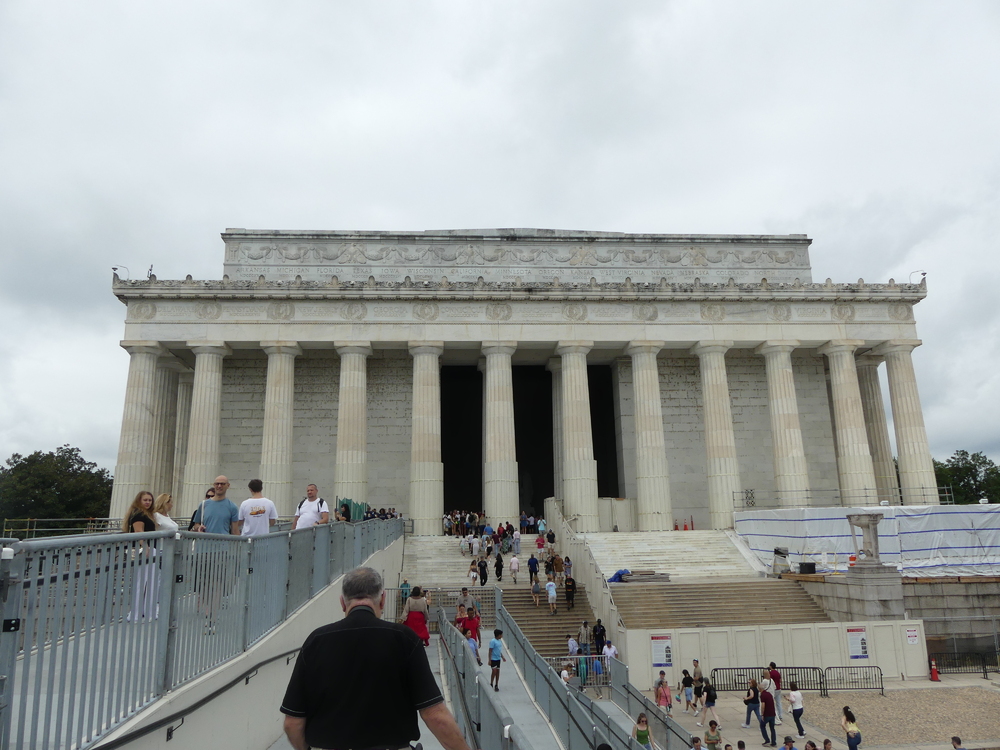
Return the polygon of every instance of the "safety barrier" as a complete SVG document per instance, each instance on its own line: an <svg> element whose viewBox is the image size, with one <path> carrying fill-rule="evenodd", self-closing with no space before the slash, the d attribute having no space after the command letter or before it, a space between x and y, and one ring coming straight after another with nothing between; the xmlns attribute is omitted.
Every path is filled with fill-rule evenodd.
<svg viewBox="0 0 1000 750"><path fill-rule="evenodd" d="M582 690L593 688L599 696L603 695L603 689L610 687L610 657L585 654L581 656L543 657L544 661L557 673L561 675L562 671L566 670L571 678L570 684Z"/></svg>
<svg viewBox="0 0 1000 750"><path fill-rule="evenodd" d="M939 673L960 674L982 674L983 679L989 679L989 671L998 671L998 656L1000 656L997 652L960 652L954 653L946 652L930 653L928 659L935 662Z"/></svg>
<svg viewBox="0 0 1000 750"><path fill-rule="evenodd" d="M328 584L402 535L400 520L348 524L338 523L250 538L187 532L54 537L12 543L4 548L0 568L4 628L0 636L0 674L12 676L0 682L0 747L79 748L93 742L166 692L240 654Z"/></svg>
<svg viewBox="0 0 1000 750"><path fill-rule="evenodd" d="M827 667L824 671L824 680L826 684L827 690L855 690L878 689L884 697L884 687L882 669L876 666L848 666L844 667Z"/></svg>
<svg viewBox="0 0 1000 750"><path fill-rule="evenodd" d="M440 643L446 654L443 678L447 685L455 707L459 709L454 712L469 745L484 750L532 750L532 746L525 733L516 725L502 702L482 680L483 674L465 640L454 626L449 622L443 609L439 609L435 621L441 636Z"/></svg>
<svg viewBox="0 0 1000 750"><path fill-rule="evenodd" d="M768 671L763 667L731 667L711 669L710 680L717 691L747 691L750 679L761 680L763 672ZM823 669L818 667L791 667L781 666L777 668L781 673L781 684L787 687L791 682L795 682L800 691L819 691L822 697L828 697L827 687L824 677Z"/></svg>
<svg viewBox="0 0 1000 750"><path fill-rule="evenodd" d="M443 608L448 622L454 622L457 609L457 599L462 595L459 587L421 589L430 597L428 620L429 632L437 632L438 610ZM497 606L496 592L500 590L492 586L486 587L475 587L469 591L477 605L482 630L489 632L495 627L495 614ZM405 600L402 596L402 589L389 587L386 591L386 600L382 618L391 621L401 621Z"/></svg>
<svg viewBox="0 0 1000 750"><path fill-rule="evenodd" d="M646 714L653 739L656 745L667 750L688 750L691 746L691 735L675 721L666 714L630 682L628 666L617 660L612 660L610 671L612 685L611 700L633 719L641 712Z"/></svg>

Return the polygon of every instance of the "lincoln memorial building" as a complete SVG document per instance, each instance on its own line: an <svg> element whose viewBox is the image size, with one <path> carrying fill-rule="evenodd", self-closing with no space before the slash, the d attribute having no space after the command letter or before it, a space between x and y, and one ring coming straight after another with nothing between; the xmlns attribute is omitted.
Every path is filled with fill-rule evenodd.
<svg viewBox="0 0 1000 750"><path fill-rule="evenodd" d="M192 512L218 473L230 477L234 502L248 497L247 481L258 477L283 516L291 514L311 482L331 504L337 497L403 511L417 534L439 534L445 509L485 510L490 521L515 521L523 508L541 512L545 498L556 497L579 531L669 530L686 522L699 529L732 527L734 508L938 503L938 497L911 354L918 341L912 307L926 295L925 284L813 281L805 235L770 236L633 234L532 229L445 230L420 232L264 231L229 229L223 235L225 254L222 280L113 280L113 292L127 307L123 346L130 358L111 515L121 515L139 490L174 493L178 518ZM888 412L892 417L899 477L890 442ZM879 383L883 362L888 398Z"/></svg>

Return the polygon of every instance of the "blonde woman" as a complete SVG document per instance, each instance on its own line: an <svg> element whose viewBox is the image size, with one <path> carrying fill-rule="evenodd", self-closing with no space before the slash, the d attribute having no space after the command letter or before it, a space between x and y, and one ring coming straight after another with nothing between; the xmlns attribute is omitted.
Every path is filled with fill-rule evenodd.
<svg viewBox="0 0 1000 750"><path fill-rule="evenodd" d="M177 532L179 530L179 526L175 520L171 518L170 513L172 509L172 495L164 493L157 496L153 509L153 519L156 525L157 530Z"/></svg>

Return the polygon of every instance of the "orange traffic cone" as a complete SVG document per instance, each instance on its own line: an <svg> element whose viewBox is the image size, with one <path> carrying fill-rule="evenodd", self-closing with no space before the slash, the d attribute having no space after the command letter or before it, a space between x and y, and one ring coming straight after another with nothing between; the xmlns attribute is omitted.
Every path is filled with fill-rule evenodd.
<svg viewBox="0 0 1000 750"><path fill-rule="evenodd" d="M685 520L683 528L683 530L689 530L687 521Z"/></svg>
<svg viewBox="0 0 1000 750"><path fill-rule="evenodd" d="M939 673L937 668L935 659L930 659L930 681L940 681Z"/></svg>
<svg viewBox="0 0 1000 750"><path fill-rule="evenodd" d="M679 525L677 521L675 521L674 530L679 530Z"/></svg>
<svg viewBox="0 0 1000 750"><path fill-rule="evenodd" d="M856 563L856 555L852 554L849 557L849 567L854 567Z"/></svg>

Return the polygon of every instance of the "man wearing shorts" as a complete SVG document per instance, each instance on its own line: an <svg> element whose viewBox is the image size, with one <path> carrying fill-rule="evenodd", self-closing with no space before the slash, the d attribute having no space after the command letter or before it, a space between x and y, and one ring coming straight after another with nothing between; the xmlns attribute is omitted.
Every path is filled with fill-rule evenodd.
<svg viewBox="0 0 1000 750"><path fill-rule="evenodd" d="M551 575L549 575L545 586L548 597L548 603L551 615L557 615L557 596L556 585Z"/></svg>
<svg viewBox="0 0 1000 750"><path fill-rule="evenodd" d="M494 637L489 644L489 655L491 671L490 685L494 687L495 691L499 692L499 680L501 661L506 661L503 651L502 637L503 631L499 629L494 629Z"/></svg>

